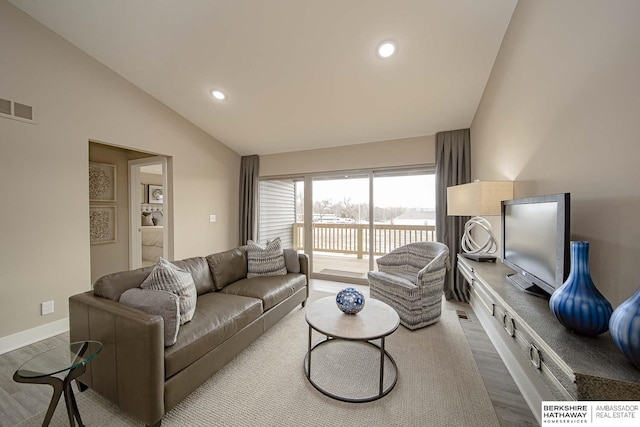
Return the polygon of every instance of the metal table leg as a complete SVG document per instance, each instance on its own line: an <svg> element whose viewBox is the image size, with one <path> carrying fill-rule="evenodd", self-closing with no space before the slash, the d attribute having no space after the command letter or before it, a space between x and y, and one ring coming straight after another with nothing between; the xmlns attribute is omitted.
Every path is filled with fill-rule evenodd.
<svg viewBox="0 0 640 427"><path fill-rule="evenodd" d="M382 396L383 392L384 374L384 370L385 348L385 337L381 337L381 344L380 351L381 349L380 370L380 378L379 391L379 395Z"/></svg>
<svg viewBox="0 0 640 427"><path fill-rule="evenodd" d="M71 427L75 427L75 421L77 421L79 426L83 426L79 411L72 388L72 381L81 375L86 371L86 366L83 364L68 372L63 381L55 376L35 377L24 377L15 372L13 376L13 380L19 383L42 384L47 384L53 386L53 394L46 414L42 426L44 427L49 426L53 415L62 394L64 394L69 422Z"/></svg>
<svg viewBox="0 0 640 427"><path fill-rule="evenodd" d="M311 357L312 337L312 328L313 327L309 326L308 338L308 342L307 363L307 375L309 379L311 376Z"/></svg>

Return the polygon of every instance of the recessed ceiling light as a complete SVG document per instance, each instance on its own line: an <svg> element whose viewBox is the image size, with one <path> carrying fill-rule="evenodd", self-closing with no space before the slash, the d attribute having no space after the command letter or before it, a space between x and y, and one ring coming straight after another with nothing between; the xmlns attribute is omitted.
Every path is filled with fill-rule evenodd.
<svg viewBox="0 0 640 427"><path fill-rule="evenodd" d="M211 93L212 96L218 100L222 101L226 99L226 95L222 92L218 90L212 90Z"/></svg>
<svg viewBox="0 0 640 427"><path fill-rule="evenodd" d="M396 45L395 43L390 41L386 41L386 42L381 43L378 47L377 51L379 56L383 58L387 58L393 55L396 51Z"/></svg>

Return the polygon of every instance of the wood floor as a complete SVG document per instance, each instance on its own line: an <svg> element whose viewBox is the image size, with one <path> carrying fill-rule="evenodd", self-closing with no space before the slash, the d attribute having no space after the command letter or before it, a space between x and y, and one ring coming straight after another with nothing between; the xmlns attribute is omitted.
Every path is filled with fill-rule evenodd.
<svg viewBox="0 0 640 427"><path fill-rule="evenodd" d="M461 325L495 410L501 426L538 426L537 422L504 364L469 304L446 302L444 308L451 308L466 314L467 319L460 318Z"/></svg>
<svg viewBox="0 0 640 427"><path fill-rule="evenodd" d="M4 427L13 426L25 420L38 413L46 410L51 399L53 389L49 386L17 383L13 381L13 374L24 362L41 353L63 345L69 342L69 336L67 332L4 354L0 355L0 426Z"/></svg>
<svg viewBox="0 0 640 427"><path fill-rule="evenodd" d="M534 426L538 425L507 370L469 305L449 302L445 302L443 309L458 310L466 313L468 319L459 319L481 374L499 420L501 426ZM36 385L15 383L12 378L14 372L24 362L37 354L69 342L69 334L65 333L4 354L0 356L0 427L13 426L38 413L46 410L51 397L52 387ZM319 280L312 280L311 286L313 290L336 293L347 285L342 283ZM368 287L355 285L355 287L368 296Z"/></svg>

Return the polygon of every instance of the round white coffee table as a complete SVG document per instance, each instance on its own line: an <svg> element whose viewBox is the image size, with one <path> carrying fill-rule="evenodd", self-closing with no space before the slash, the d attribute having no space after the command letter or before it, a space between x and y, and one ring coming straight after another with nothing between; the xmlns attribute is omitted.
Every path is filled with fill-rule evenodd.
<svg viewBox="0 0 640 427"><path fill-rule="evenodd" d="M343 313L336 305L336 298L333 296L320 299L308 305L306 309L306 320L309 326L308 349L304 362L304 368L307 379L318 390L329 397L346 402L368 402L382 398L393 389L397 381L397 366L395 361L385 349L385 338L393 333L399 326L399 317L396 311L388 305L378 300L372 299L367 299L364 308L355 315ZM330 345L337 340L358 341L363 342L380 349L380 373L378 393L372 396L354 398L335 394L320 386L311 378L312 362L312 353L320 346ZM392 364L390 384L384 387L385 359L389 360ZM326 339L312 347L312 334L313 330L325 335ZM380 346L370 341L380 339Z"/></svg>

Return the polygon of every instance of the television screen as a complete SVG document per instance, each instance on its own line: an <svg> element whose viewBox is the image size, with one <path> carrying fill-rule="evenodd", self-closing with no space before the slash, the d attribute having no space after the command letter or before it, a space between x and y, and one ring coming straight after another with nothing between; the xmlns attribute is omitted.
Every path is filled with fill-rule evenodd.
<svg viewBox="0 0 640 427"><path fill-rule="evenodd" d="M569 193L559 194L504 201L502 205L502 256L504 264L515 270L516 274L509 277L510 281L526 291L539 294L550 294L563 283L567 276L569 265Z"/></svg>

